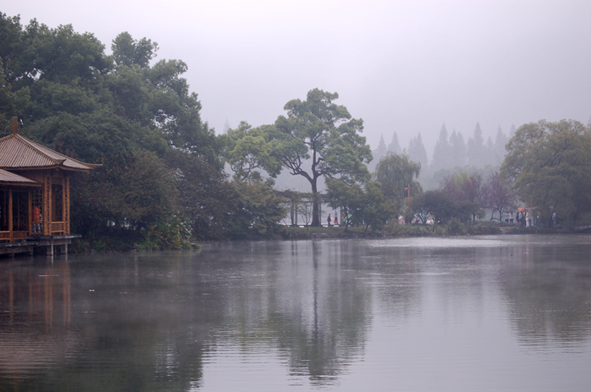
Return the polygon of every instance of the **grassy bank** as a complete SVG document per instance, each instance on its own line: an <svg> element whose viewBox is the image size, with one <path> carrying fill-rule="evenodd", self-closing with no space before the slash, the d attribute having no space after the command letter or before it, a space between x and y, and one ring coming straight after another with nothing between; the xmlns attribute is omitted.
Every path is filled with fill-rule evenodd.
<svg viewBox="0 0 591 392"><path fill-rule="evenodd" d="M388 237L423 236L441 236L470 235L503 234L500 224L488 222L464 223L453 220L445 225L423 225L419 224L407 225L400 225L396 223L391 224L378 231L371 231L365 232L365 227L348 227L345 232L345 227L287 227L282 234L284 239L303 239L326 238L365 238Z"/></svg>

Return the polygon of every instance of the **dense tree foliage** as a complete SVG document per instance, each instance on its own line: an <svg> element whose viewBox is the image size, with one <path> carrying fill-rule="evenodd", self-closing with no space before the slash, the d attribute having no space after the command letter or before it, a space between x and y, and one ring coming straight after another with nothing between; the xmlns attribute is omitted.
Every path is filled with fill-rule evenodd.
<svg viewBox="0 0 591 392"><path fill-rule="evenodd" d="M563 120L555 123L543 121L527 124L520 127L507 146L508 152L502 167L502 176L511 181L519 197L529 206L538 208L544 218L548 218L554 212L567 221L576 222L583 214L591 212L591 130L579 122Z"/></svg>
<svg viewBox="0 0 591 392"><path fill-rule="evenodd" d="M346 226L345 231L350 224L364 225L366 233L370 227L374 230L381 229L386 223L390 219L394 216L395 212L393 204L383 196L380 183L376 181L369 181L363 185L356 183L350 184L341 180L331 179L327 179L327 189L326 200L333 208L342 207L351 218L344 222Z"/></svg>
<svg viewBox="0 0 591 392"><path fill-rule="evenodd" d="M249 124L243 121L236 129L228 129L226 133L220 136L221 144L223 148L224 157L234 172L237 179L243 181L247 179L252 179L259 180L263 178L261 170L271 177L276 177L281 170L282 166L277 149L277 142L273 140L269 140L273 137L274 130L273 126L263 126L254 128Z"/></svg>
<svg viewBox="0 0 591 392"><path fill-rule="evenodd" d="M438 222L444 223L452 219L467 221L469 216L473 222L484 217L488 210L491 214L491 220L496 219L500 221L504 212L517 208L517 199L508 182L503 180L496 171L485 177L480 172L452 172L442 178L439 188L426 192L415 200L413 199L414 212L418 212L425 216L427 212L433 214Z"/></svg>
<svg viewBox="0 0 591 392"><path fill-rule="evenodd" d="M483 217L485 213L485 209L487 205L487 200L485 190L485 185L482 177L479 173L470 174L463 172L457 172L449 176L445 177L442 183L442 190L455 201L463 202L464 207L468 210L467 212L471 214L473 222L479 217Z"/></svg>
<svg viewBox="0 0 591 392"><path fill-rule="evenodd" d="M236 180L234 186L239 196L238 200L239 206L232 212L231 223L231 229L229 233L229 238L240 239L251 239L264 237L270 238L278 234L280 230L279 222L283 220L287 211L283 204L283 199L277 195L269 184L261 181L242 181Z"/></svg>
<svg viewBox="0 0 591 392"><path fill-rule="evenodd" d="M18 116L24 135L65 154L86 162L104 164L89 175L75 175L72 181L72 230L89 238L107 237L128 238L128 242L142 240L142 233L153 233L175 227L176 232L188 222L194 236L201 239L231 237L236 231L231 222L233 217L250 207L243 198L247 193L244 186L229 183L224 173L220 142L200 116L201 105L196 94L189 91L188 82L182 77L188 66L180 60L155 60L158 44L146 38L136 40L127 32L121 33L111 42L112 56L105 55L105 46L90 33L79 34L69 25L50 28L34 20L22 27L19 18L0 14L0 132L9 133L8 120L13 116ZM165 232L159 238L168 238Z"/></svg>
<svg viewBox="0 0 591 392"><path fill-rule="evenodd" d="M412 202L412 210L424 216L430 215L435 219L435 223L444 224L453 219L456 219L463 222L467 222L471 219L474 206L469 202L455 199L443 190L431 190L423 193L414 198Z"/></svg>

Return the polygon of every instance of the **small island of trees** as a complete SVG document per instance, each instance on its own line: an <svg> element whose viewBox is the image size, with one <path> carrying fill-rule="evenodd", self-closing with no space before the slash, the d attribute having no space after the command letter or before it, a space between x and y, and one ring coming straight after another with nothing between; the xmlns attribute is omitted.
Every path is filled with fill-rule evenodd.
<svg viewBox="0 0 591 392"><path fill-rule="evenodd" d="M17 116L22 135L77 160L103 165L88 175L72 176L71 213L72 232L84 235L80 249L180 249L195 241L230 239L287 238L293 234L289 226L299 215L307 226L320 227L322 205L345 212L344 231L353 223L364 232L400 233L399 221L413 222L432 231L447 225L449 233L461 232L481 221L505 222L505 215L521 206L532 213L538 226L553 225L555 213L563 225L583 225L591 223L591 126L572 121L530 123L517 128L509 141L498 135L496 146L490 141L485 147L479 125L468 145L471 161L485 155L490 157L489 170L478 170L457 160L464 145L462 135L454 131L449 139L444 126L433 156L432 178L436 178L434 167L449 168L439 174L438 183L424 190L418 177L427 169L427 158L420 134L412 139L408 149L401 150L395 132L389 147L381 140L377 153L373 152L363 136L363 120L354 118L345 107L337 104L338 94L316 89L310 90L305 98L288 101L274 123L254 127L245 122L219 135L200 117L201 103L182 76L189 67L181 60L156 60L158 45L147 38L136 40L127 31L118 35L111 44L112 55L105 54L105 46L89 33L79 34L70 24L53 29L33 20L24 27L18 17L0 16L0 137L10 133L10 118ZM275 181L282 172L305 180L309 190L275 189Z"/></svg>

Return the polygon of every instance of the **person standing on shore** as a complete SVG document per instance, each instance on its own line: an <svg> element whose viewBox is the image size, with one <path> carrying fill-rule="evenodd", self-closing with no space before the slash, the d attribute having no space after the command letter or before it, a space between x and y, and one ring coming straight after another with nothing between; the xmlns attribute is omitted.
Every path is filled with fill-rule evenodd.
<svg viewBox="0 0 591 392"><path fill-rule="evenodd" d="M329 212L327 219L328 227L332 226L331 225L331 215Z"/></svg>

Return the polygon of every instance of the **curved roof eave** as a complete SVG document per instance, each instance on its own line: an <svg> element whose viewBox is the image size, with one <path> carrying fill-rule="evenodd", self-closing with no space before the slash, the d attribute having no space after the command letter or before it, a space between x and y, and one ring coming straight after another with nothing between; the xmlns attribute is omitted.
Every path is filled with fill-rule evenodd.
<svg viewBox="0 0 591 392"><path fill-rule="evenodd" d="M33 170L59 168L66 170L82 171L87 172L101 166L100 164L88 164L69 157L57 152L17 134L13 134L0 139L0 152L2 152L0 159L0 167L8 168L14 170L25 170L29 169Z"/></svg>

